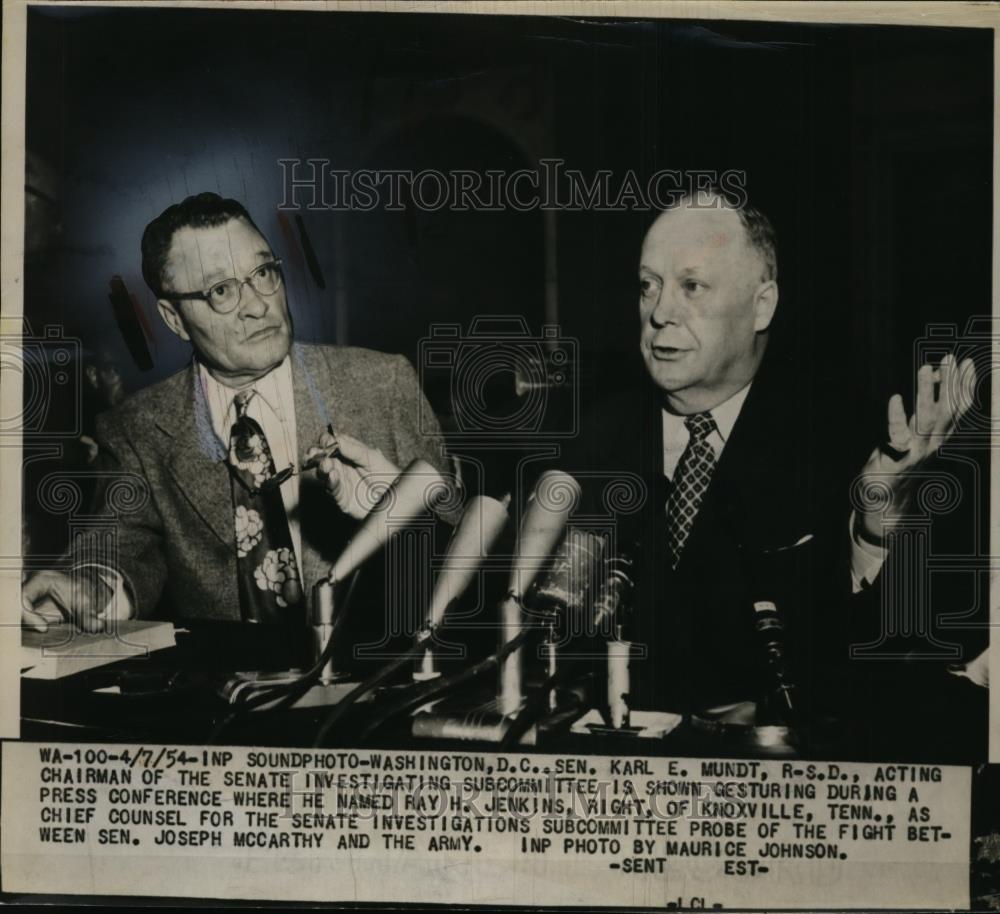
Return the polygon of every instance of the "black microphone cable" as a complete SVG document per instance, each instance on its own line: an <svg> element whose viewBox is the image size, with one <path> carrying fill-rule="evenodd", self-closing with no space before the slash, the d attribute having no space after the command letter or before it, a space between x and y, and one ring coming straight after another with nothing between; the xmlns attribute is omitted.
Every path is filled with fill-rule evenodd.
<svg viewBox="0 0 1000 914"><path fill-rule="evenodd" d="M407 691L400 699L381 711L360 733L360 741L366 739L393 717L419 707L486 673L496 670L508 656L523 645L537 630L532 628L525 628L513 639L496 652L473 665L458 673L421 683Z"/></svg>
<svg viewBox="0 0 1000 914"><path fill-rule="evenodd" d="M571 677L578 667L577 663L564 664L546 679L526 698L524 704L511 723L498 747L498 751L507 751L514 747L544 713L549 693L559 685Z"/></svg>
<svg viewBox="0 0 1000 914"><path fill-rule="evenodd" d="M414 644L404 653L392 659L371 676L360 683L343 698L329 713L320 728L313 742L313 747L322 747L329 734L350 708L366 695L387 681L400 669L417 658L425 650L430 639L430 631L428 630L419 636Z"/></svg>

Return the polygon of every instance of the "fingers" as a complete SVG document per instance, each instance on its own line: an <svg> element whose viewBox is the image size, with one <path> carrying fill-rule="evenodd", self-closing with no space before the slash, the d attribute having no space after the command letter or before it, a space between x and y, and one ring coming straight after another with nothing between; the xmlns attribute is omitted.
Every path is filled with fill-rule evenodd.
<svg viewBox="0 0 1000 914"><path fill-rule="evenodd" d="M22 624L41 632L47 631L50 624L60 623L64 617L63 601L69 604L68 595L69 589L61 573L49 571L43 571L34 575L22 585Z"/></svg>
<svg viewBox="0 0 1000 914"><path fill-rule="evenodd" d="M71 616L73 611L71 595L72 584L68 576L60 572L52 571L40 571L22 585L22 609L44 620L44 617L39 614L36 604L48 603L50 605L56 605Z"/></svg>
<svg viewBox="0 0 1000 914"><path fill-rule="evenodd" d="M57 571L40 571L22 585L22 620L39 631L46 631L49 625L66 620L74 620L88 631L98 631L103 623L102 614L111 592L105 584L88 579L84 576L76 576Z"/></svg>
<svg viewBox="0 0 1000 914"><path fill-rule="evenodd" d="M944 432L949 428L953 421L955 406L955 360L953 354L948 353L941 360L939 371L940 381L939 385L937 430Z"/></svg>
<svg viewBox="0 0 1000 914"><path fill-rule="evenodd" d="M348 435L341 435L339 439L340 445L340 455L360 470L363 476L375 474L390 481L399 475L400 469L377 448L373 448Z"/></svg>
<svg viewBox="0 0 1000 914"><path fill-rule="evenodd" d="M319 446L310 447L306 452L302 467L304 471L316 468L323 459L337 456L339 452L339 442L336 436L328 431L321 434L319 440Z"/></svg>
<svg viewBox="0 0 1000 914"><path fill-rule="evenodd" d="M35 574L22 584L22 605L26 610L31 610L34 604L49 594L50 584L50 572L40 572Z"/></svg>
<svg viewBox="0 0 1000 914"><path fill-rule="evenodd" d="M917 392L916 407L914 415L915 424L914 433L923 436L929 436L934 429L936 412L936 405L934 393L935 373L932 365L926 364L919 369L917 376Z"/></svg>
<svg viewBox="0 0 1000 914"><path fill-rule="evenodd" d="M947 353L941 360L937 371L929 364L922 365L917 374L917 395L914 413L909 422L910 430L924 440L920 442L918 458L932 454L950 437L955 424L970 408L975 398L976 374L975 365L971 359L965 359L959 366L953 353ZM902 441L902 436L898 429L898 417L902 409L901 400L897 409L890 400L890 443L896 450L909 451L909 447L901 447L897 440Z"/></svg>
<svg viewBox="0 0 1000 914"><path fill-rule="evenodd" d="M48 630L48 623L44 617L30 609L22 606L21 622L22 626L28 627L43 633Z"/></svg>
<svg viewBox="0 0 1000 914"><path fill-rule="evenodd" d="M108 630L112 625L111 620L107 620L103 615L92 611L88 611L80 614L77 619L80 628L85 632L90 633L102 633Z"/></svg>
<svg viewBox="0 0 1000 914"><path fill-rule="evenodd" d="M896 394L889 399L887 412L888 428L888 443L896 452L908 452L911 446L911 434L901 396Z"/></svg>
<svg viewBox="0 0 1000 914"><path fill-rule="evenodd" d="M956 387L955 417L956 421L968 411L974 401L977 376L975 365L972 359L966 358L958 368L958 377Z"/></svg>
<svg viewBox="0 0 1000 914"><path fill-rule="evenodd" d="M398 477L400 471L378 448L372 448L350 435L338 434L337 439L339 450L336 457L324 457L317 465L317 472L343 512L359 519L366 516L376 498L373 487L388 484Z"/></svg>
<svg viewBox="0 0 1000 914"><path fill-rule="evenodd" d="M372 465L378 452L352 436L341 434L339 439L341 455L354 464L368 470L374 469Z"/></svg>
<svg viewBox="0 0 1000 914"><path fill-rule="evenodd" d="M342 488L342 481L340 471L341 463L333 458L328 457L321 460L317 468L317 474L324 482L328 490L332 495L336 496Z"/></svg>
<svg viewBox="0 0 1000 914"><path fill-rule="evenodd" d="M344 464L335 458L326 458L320 464L319 471L330 494L341 511L353 517L363 516L356 507L357 499L357 489L360 482L358 471Z"/></svg>

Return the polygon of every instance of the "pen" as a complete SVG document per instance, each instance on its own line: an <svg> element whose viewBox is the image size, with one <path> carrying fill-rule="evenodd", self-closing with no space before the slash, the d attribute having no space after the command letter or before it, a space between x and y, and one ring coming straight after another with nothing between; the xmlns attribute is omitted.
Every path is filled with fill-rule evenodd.
<svg viewBox="0 0 1000 914"><path fill-rule="evenodd" d="M337 436L331 423L327 425L327 432L333 439L332 444L311 457L301 466L303 472L317 468L323 460L337 455L340 450L339 442Z"/></svg>

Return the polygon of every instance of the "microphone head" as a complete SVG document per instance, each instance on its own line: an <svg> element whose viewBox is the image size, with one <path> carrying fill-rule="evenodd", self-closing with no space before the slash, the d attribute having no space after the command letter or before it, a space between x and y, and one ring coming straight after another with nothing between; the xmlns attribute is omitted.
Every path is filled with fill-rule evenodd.
<svg viewBox="0 0 1000 914"><path fill-rule="evenodd" d="M562 610L577 616L583 609L586 596L594 581L604 548L604 541L595 534L571 527L566 533L553 558L535 580L525 601L532 611L539 612Z"/></svg>
<svg viewBox="0 0 1000 914"><path fill-rule="evenodd" d="M486 496L474 496L469 502L451 538L443 564L435 585L426 617L431 628L440 624L449 606L462 595L477 573L483 561L489 554L506 524L508 517L507 504Z"/></svg>
<svg viewBox="0 0 1000 914"><path fill-rule="evenodd" d="M780 653L783 649L785 631L783 621L774 602L767 600L759 600L754 603L754 622L755 630L765 650L769 653L776 651Z"/></svg>
<svg viewBox="0 0 1000 914"><path fill-rule="evenodd" d="M447 498L450 488L438 471L425 460L417 459L409 464L392 483L387 486L329 571L329 580L334 583L343 580L388 542L391 536L408 526L421 514L436 507Z"/></svg>
<svg viewBox="0 0 1000 914"><path fill-rule="evenodd" d="M581 490L579 484L573 477L563 471L551 470L543 474L539 479L525 509L521 523L511 573L508 591L520 597L526 594L540 571L548 561L552 551L563 535L569 519L579 500Z"/></svg>
<svg viewBox="0 0 1000 914"><path fill-rule="evenodd" d="M592 604L591 623L596 634L614 638L617 629L625 625L634 588L633 571L633 562L630 556L623 552L609 557L602 563L600 583L596 586Z"/></svg>

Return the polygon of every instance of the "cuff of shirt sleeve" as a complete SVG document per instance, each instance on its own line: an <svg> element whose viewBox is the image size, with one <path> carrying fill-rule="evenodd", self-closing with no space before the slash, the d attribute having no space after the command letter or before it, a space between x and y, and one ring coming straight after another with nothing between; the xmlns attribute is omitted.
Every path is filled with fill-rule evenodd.
<svg viewBox="0 0 1000 914"><path fill-rule="evenodd" d="M120 573L108 566L97 564L76 565L76 569L93 568L104 584L112 590L112 594L107 603L98 616L104 618L123 620L133 619L135 610Z"/></svg>
<svg viewBox="0 0 1000 914"><path fill-rule="evenodd" d="M858 593L863 587L872 583L878 575L887 556L888 550L862 540L857 534L855 524L857 515L852 511L849 522L849 531L851 542L851 568L853 592Z"/></svg>
<svg viewBox="0 0 1000 914"><path fill-rule="evenodd" d="M976 685L985 688L989 688L989 649L985 650L973 660L965 664L954 667L948 670L953 675L960 676L968 679Z"/></svg>

